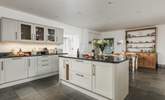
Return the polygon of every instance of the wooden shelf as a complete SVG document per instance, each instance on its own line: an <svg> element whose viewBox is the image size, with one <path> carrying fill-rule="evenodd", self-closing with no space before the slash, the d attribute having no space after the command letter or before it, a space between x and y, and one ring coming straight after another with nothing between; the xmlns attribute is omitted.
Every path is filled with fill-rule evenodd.
<svg viewBox="0 0 165 100"><path fill-rule="evenodd" d="M137 36L127 37L128 39L132 38L136 38L149 37L155 37L157 35L148 35L150 36L144 35L146 36Z"/></svg>
<svg viewBox="0 0 165 100"><path fill-rule="evenodd" d="M148 44L146 43L151 44L155 44L155 42L131 42L126 44Z"/></svg>
<svg viewBox="0 0 165 100"><path fill-rule="evenodd" d="M134 48L138 49L143 48L155 48L153 47L127 47L130 48Z"/></svg>

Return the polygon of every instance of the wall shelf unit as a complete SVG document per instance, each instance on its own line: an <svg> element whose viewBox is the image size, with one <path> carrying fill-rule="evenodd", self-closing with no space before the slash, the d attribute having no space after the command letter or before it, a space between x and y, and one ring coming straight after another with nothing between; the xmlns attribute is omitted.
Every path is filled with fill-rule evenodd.
<svg viewBox="0 0 165 100"><path fill-rule="evenodd" d="M143 68L156 69L157 58L156 49L156 27L151 27L153 28L147 28L134 30L130 30L126 31L126 50L127 52L136 53L136 54L138 57L138 68Z"/></svg>
<svg viewBox="0 0 165 100"><path fill-rule="evenodd" d="M156 27L152 27L152 28L139 29L135 30L130 30L126 31L126 51L129 52L145 52L149 53L150 52L154 52L156 49Z"/></svg>

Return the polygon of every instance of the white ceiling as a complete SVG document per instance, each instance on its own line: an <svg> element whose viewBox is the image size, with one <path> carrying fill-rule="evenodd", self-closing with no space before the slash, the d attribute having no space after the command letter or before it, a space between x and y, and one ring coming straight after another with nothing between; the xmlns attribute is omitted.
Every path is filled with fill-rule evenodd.
<svg viewBox="0 0 165 100"><path fill-rule="evenodd" d="M60 21L64 23L80 27L92 29L98 31L104 31L120 29L127 28L145 26L165 23L165 0L0 0L0 5L3 6L14 9L19 10L33 14L55 20Z"/></svg>

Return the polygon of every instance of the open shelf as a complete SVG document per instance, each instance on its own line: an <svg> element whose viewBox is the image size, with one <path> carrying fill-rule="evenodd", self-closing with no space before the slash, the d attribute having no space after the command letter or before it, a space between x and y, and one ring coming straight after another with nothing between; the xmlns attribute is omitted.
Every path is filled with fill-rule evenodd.
<svg viewBox="0 0 165 100"><path fill-rule="evenodd" d="M128 39L131 38L136 38L149 37L155 37L157 35L148 35L150 36L144 35L146 36L136 36L128 37Z"/></svg>
<svg viewBox="0 0 165 100"><path fill-rule="evenodd" d="M156 50L156 27L152 27L152 28L141 29L133 30L126 31L126 51L135 52L135 51L138 52L151 52L155 50Z"/></svg>

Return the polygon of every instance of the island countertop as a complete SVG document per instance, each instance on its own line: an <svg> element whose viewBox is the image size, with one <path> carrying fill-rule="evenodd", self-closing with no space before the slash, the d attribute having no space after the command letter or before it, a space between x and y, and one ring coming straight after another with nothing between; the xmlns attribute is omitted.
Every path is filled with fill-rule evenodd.
<svg viewBox="0 0 165 100"><path fill-rule="evenodd" d="M112 63L121 63L128 60L129 59L127 59L123 57L117 57L111 56L100 58L87 58L82 56L78 57L75 55L61 55L58 57L66 58L77 59L84 60L95 61L99 62Z"/></svg>

